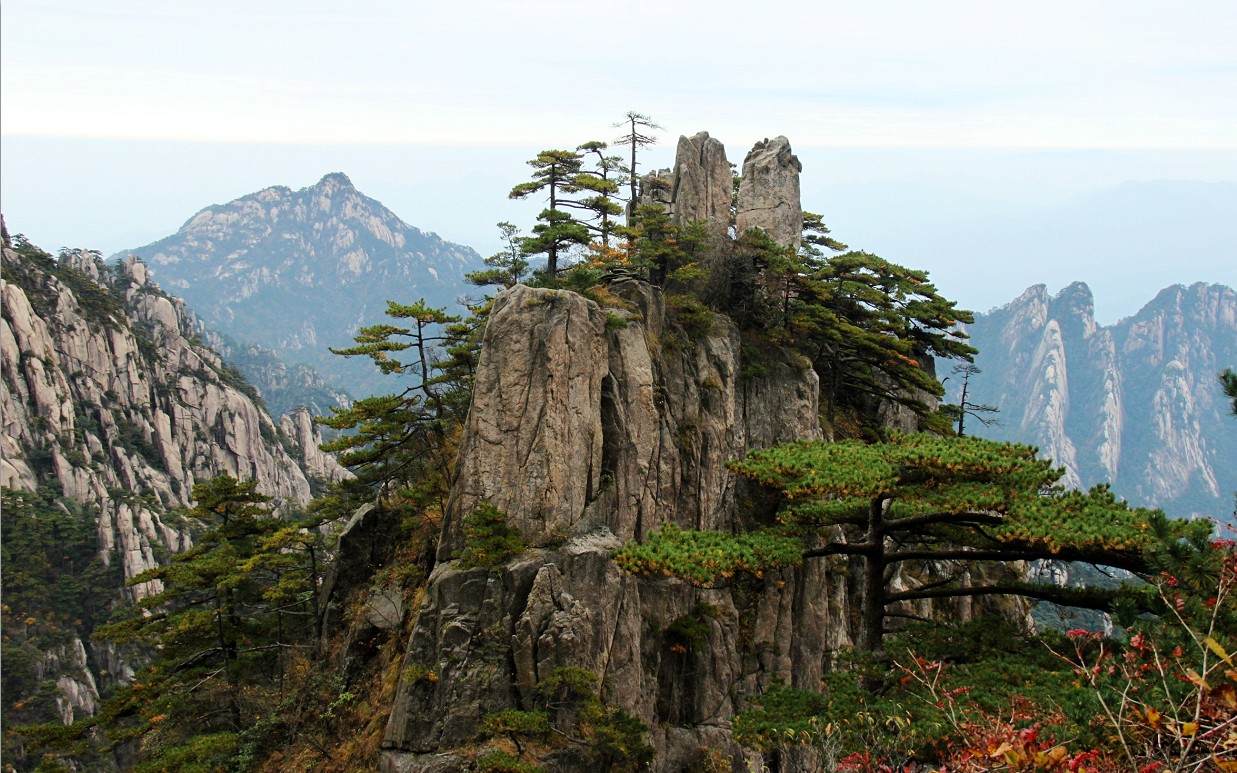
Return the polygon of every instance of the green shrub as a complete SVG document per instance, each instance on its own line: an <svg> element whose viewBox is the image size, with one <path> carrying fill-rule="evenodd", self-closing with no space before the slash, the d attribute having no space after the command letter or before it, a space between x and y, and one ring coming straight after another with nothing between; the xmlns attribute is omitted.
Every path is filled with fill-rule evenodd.
<svg viewBox="0 0 1237 773"><path fill-rule="evenodd" d="M539 773L545 769L537 764L523 762L505 752L495 750L486 752L478 756L476 760L477 770L487 773Z"/></svg>
<svg viewBox="0 0 1237 773"><path fill-rule="evenodd" d="M627 318L618 315L611 312L605 312L605 329L608 331L615 331L625 329L629 322Z"/></svg>
<svg viewBox="0 0 1237 773"><path fill-rule="evenodd" d="M673 312L674 321L693 339L702 338L712 330L714 319L713 313L697 298L691 295L669 295L666 299L669 307Z"/></svg>
<svg viewBox="0 0 1237 773"><path fill-rule="evenodd" d="M528 546L517 530L507 525L507 516L501 509L488 502L482 502L464 522L465 547L459 557L461 568L497 568L525 550Z"/></svg>

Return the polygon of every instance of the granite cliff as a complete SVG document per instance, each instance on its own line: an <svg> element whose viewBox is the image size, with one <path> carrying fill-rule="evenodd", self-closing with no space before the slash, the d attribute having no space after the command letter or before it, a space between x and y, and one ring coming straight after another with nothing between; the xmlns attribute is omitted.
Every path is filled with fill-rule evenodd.
<svg viewBox="0 0 1237 773"><path fill-rule="evenodd" d="M39 500L58 511L88 520L86 526L96 534L98 560L114 569L110 606L156 591L149 583L122 590L122 583L191 545L192 533L180 512L189 506L194 481L225 473L241 479L257 479L260 491L285 510L304 506L320 486L349 474L318 449L319 437L304 411L273 422L255 392L234 369L199 342L200 326L181 300L164 294L151 280L145 263L133 258L108 266L92 252L62 253L59 262L18 238L16 249L3 248L3 324L0 324L0 485L29 501ZM100 687L115 681L125 682L132 672L126 656L109 645L91 641L91 621L77 620L49 630L54 615L49 612L5 608L6 681L11 650L31 659L39 688L65 723L97 710ZM5 512L6 543L21 527L19 513ZM4 698L7 721L12 705L30 704L28 697L7 690ZM41 620L47 612L47 625L22 625L14 617ZM47 717L22 715L19 721L45 720ZM90 610L105 620L107 609Z"/></svg>
<svg viewBox="0 0 1237 773"><path fill-rule="evenodd" d="M1237 293L1222 285L1196 284L1166 288L1136 314L1107 327L1094 320L1092 294L1087 285L1075 282L1051 297L1043 284L1032 287L1011 303L979 316L966 330L980 353L975 362L983 371L972 379L969 401L999 406L1001 424L987 428L971 421L967 431L984 436L1033 444L1067 470L1065 482L1078 488L1110 482L1118 494L1139 505L1159 507L1174 516L1232 520L1233 494L1237 489L1237 442L1216 374L1237 364ZM947 384L956 394L959 380L955 375Z"/></svg>
<svg viewBox="0 0 1237 773"><path fill-rule="evenodd" d="M667 522L690 528L734 529L753 514L752 495L723 466L751 449L820 435L816 376L807 362L781 352L761 352L759 376L736 328L720 316L708 334L694 341L677 328L660 292L634 281L619 289L636 311L605 310L575 293L518 286L498 296L490 323L439 549L439 563L430 579L408 647L404 674L387 729L385 763L389 770L421 770L450 760L449 750L472 743L483 715L527 702L535 684L563 666L579 666L600 676L602 701L626 709L651 725L659 770L680 770L713 749L742 764L743 751L730 741L726 723L742 696L781 676L798 687L817 686L830 652L848 641L845 568L828 583L823 563L784 573L739 589L700 590L678 581L642 581L621 572L609 557L614 548ZM462 568L452 559L463 546L462 521L483 501L499 506L533 549L495 570ZM664 631L703 605L714 611L700 647L686 654L673 651ZM607 324L607 313L628 320L621 330Z"/></svg>
<svg viewBox="0 0 1237 773"><path fill-rule="evenodd" d="M729 721L748 696L779 680L797 688L818 689L837 649L851 643L856 579L846 558L829 558L716 587L699 587L671 578L640 578L621 572L610 556L621 544L669 523L688 529L744 530L772 514L767 495L730 474L724 463L757 448L821 436L818 378L809 360L744 333L723 315L713 314L709 325L687 324L671 297L643 281L618 276L608 287L606 307L573 292L515 286L497 296L488 323L433 572L411 613L410 633L383 745L382 771L405 773L469 771L485 716L531 705L539 685L570 667L595 674L602 703L636 717L650 728L651 770L761 770L768 761L733 742ZM721 142L703 133L680 139L675 169L646 178L646 201L661 203L678 223L702 219L717 241L710 256L713 278L729 276L733 228L728 166ZM798 208L798 165L784 137L756 145L738 198L746 227L757 227L790 245L786 211ZM468 547L467 520L483 506L500 509L527 549L495 566L471 566L459 557ZM579 770L590 762L569 745L543 760L550 770ZM800 769L793 755L780 758L785 770ZM689 647L677 636L686 625L694 632Z"/></svg>

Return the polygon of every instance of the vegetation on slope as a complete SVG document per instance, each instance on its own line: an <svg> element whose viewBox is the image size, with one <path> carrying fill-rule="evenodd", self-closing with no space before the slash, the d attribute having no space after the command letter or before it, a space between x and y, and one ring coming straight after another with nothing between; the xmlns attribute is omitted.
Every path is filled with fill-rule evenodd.
<svg viewBox="0 0 1237 773"><path fill-rule="evenodd" d="M1129 508L1104 489L1071 493L1053 487L1059 473L1030 448L953 436L948 419L931 410L941 385L920 365L933 355L968 360L974 351L950 330L970 315L936 293L925 274L836 243L817 215L805 214L805 249L794 255L754 230L719 248L697 225L675 226L661 208L623 200L650 119L630 113L631 163L606 155L604 142L537 154L532 181L515 186L512 196L549 195L530 236L500 223L507 245L472 281L483 287L521 282L534 259L547 258L531 282L608 298L607 281L636 276L664 289L686 332L706 333L715 313L731 316L751 343L797 349L819 373L827 427L844 442L797 444L756 452L731 468L784 498L776 519L751 532L731 535L666 528L614 557L629 572L670 574L709 585L811 559L845 555L859 561L865 581L855 651L839 656L818 692L775 686L749 700L733 724L736 739L781 761L806 752L839 770L1148 770L1237 769L1237 663L1237 564L1232 543L1211 541L1206 525L1171 524L1159 513ZM149 667L111 697L100 715L67 730L46 726L31 731L50 746L81 753L86 742L121 743L141 769L372 771L400 662L410 616L385 629L366 622L369 590L393 589L413 608L430 572L489 303L486 298L462 321L422 302L388 305L391 321L363 328L342 356L370 358L381 372L400 377L401 390L335 411L322 422L344 433L329 446L358 474L315 502L305 522L268 520L250 484L224 478L199 484L194 517L209 524L196 547L135 580L162 584L141 615L114 621L103 635L160 645ZM599 770L641 770L651 755L642 721L598 702L594 674L561 670L537 685L532 706L487 716L479 740L499 745L473 762L477 770L538 770L540 756L577 743ZM1120 643L1086 631L1036 636L995 619L964 627L889 624L913 618L910 602L999 592L1110 608L1132 632ZM338 597L319 594L320 524L355 514L361 504L377 504L375 547ZM1031 559L1084 561L1132 571L1144 584L1074 592L1021 582L1021 562ZM483 568L501 564L524 548L495 509L481 509L468 521L464 562ZM951 568L942 580L894 588L900 565L936 561ZM931 434L898 435L882 425L881 407L904 405ZM714 249L734 250L719 294L702 265ZM684 651L700 645L689 615L668 633ZM615 224L620 202L633 208L626 226ZM984 563L1014 568L1004 574L977 570Z"/></svg>

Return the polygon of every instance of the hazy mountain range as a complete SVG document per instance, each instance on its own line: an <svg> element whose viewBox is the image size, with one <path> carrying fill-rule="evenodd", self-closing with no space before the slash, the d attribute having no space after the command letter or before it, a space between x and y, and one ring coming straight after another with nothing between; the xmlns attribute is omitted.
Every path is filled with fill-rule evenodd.
<svg viewBox="0 0 1237 773"><path fill-rule="evenodd" d="M1137 504L1161 507L1170 515L1213 517L1230 521L1237 489L1237 423L1216 377L1225 367L1237 366L1237 291L1220 284L1174 285L1163 290L1136 314L1108 327L1096 324L1091 290L1085 283L1075 283L1051 297L1044 285L1033 286L1011 303L978 316L967 332L980 352L975 363L983 370L971 379L968 402L998 406L1000 425L984 427L975 419L968 420L967 433L1038 445L1041 453L1067 468L1066 482L1077 487L1110 482L1118 494ZM946 385L956 403L961 383L960 374L953 374ZM948 368L941 368L940 376L950 376Z"/></svg>
<svg viewBox="0 0 1237 773"><path fill-rule="evenodd" d="M357 395L389 390L368 360L351 362L330 353L327 348L349 346L358 327L385 322L386 300L408 302L423 297L436 306L454 306L464 286L463 274L482 265L478 253L408 225L378 202L357 191L345 174L334 173L299 191L276 185L224 204L207 207L189 219L175 234L145 246L122 251L122 256L136 255L150 266L153 278L168 291L184 298L206 325L244 344L257 344L273 350L289 364L307 364Z"/></svg>
<svg viewBox="0 0 1237 773"><path fill-rule="evenodd" d="M821 210L837 236L852 246L872 251L904 265L929 269L938 288L963 307L983 312L1008 301L1030 286L1043 282L1055 290L1075 281L1085 281L1094 291L1097 320L1108 325L1134 313L1160 290L1175 283L1218 282L1237 287L1237 233L1230 225L1237 208L1237 183L1169 180L1130 182L1049 205L1004 201L981 190L968 197L945 181L931 180L894 188L874 183L849 184L821 192Z"/></svg>
<svg viewBox="0 0 1237 773"><path fill-rule="evenodd" d="M1214 375L1237 360L1237 304L1228 286L1200 284L1168 287L1136 314L1106 328L1096 323L1095 300L1088 285L1079 281L1052 298L1044 285L1034 285L1013 302L979 315L969 331L981 352L968 399L1001 407L1001 424L987 429L972 420L970 433L1034 444L1067 469L1067 483L1084 486L1107 481L1133 502L1159 506L1176 515L1228 517L1237 481L1237 432L1232 432ZM425 297L435 305L452 305L466 290L462 275L480 264L478 253L408 225L383 205L356 190L345 175L335 173L300 191L275 186L199 212L172 236L124 253L143 257L166 288L185 297L206 324L224 335L213 343L255 383L278 415L295 404L308 403L319 413L343 398L328 389L343 387L357 395L391 389L367 362L347 362L326 349L348 345L357 326L383 321L385 301ZM1025 227L1042 215L1047 239L1069 251L1100 251L1100 242L1123 245L1136 256L1160 247L1153 235L1172 231L1175 244L1190 247L1190 266L1211 266L1227 247L1215 232L1187 226L1215 220L1215 210L1237 186L1158 183L1124 186L1083 203L1074 211L1027 213ZM984 271L1040 271L1026 255L985 264ZM1010 229L1010 223L996 221L970 234L975 246ZM956 401L959 378L945 382ZM300 363L320 370L323 381Z"/></svg>

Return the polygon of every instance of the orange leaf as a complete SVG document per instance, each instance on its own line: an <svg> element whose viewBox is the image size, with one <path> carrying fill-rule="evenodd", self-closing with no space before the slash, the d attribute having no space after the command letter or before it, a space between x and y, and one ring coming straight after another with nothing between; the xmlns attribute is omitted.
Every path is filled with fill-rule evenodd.
<svg viewBox="0 0 1237 773"><path fill-rule="evenodd" d="M1231 711L1237 710L1237 689L1231 684L1223 684L1211 691L1210 695L1226 708Z"/></svg>

